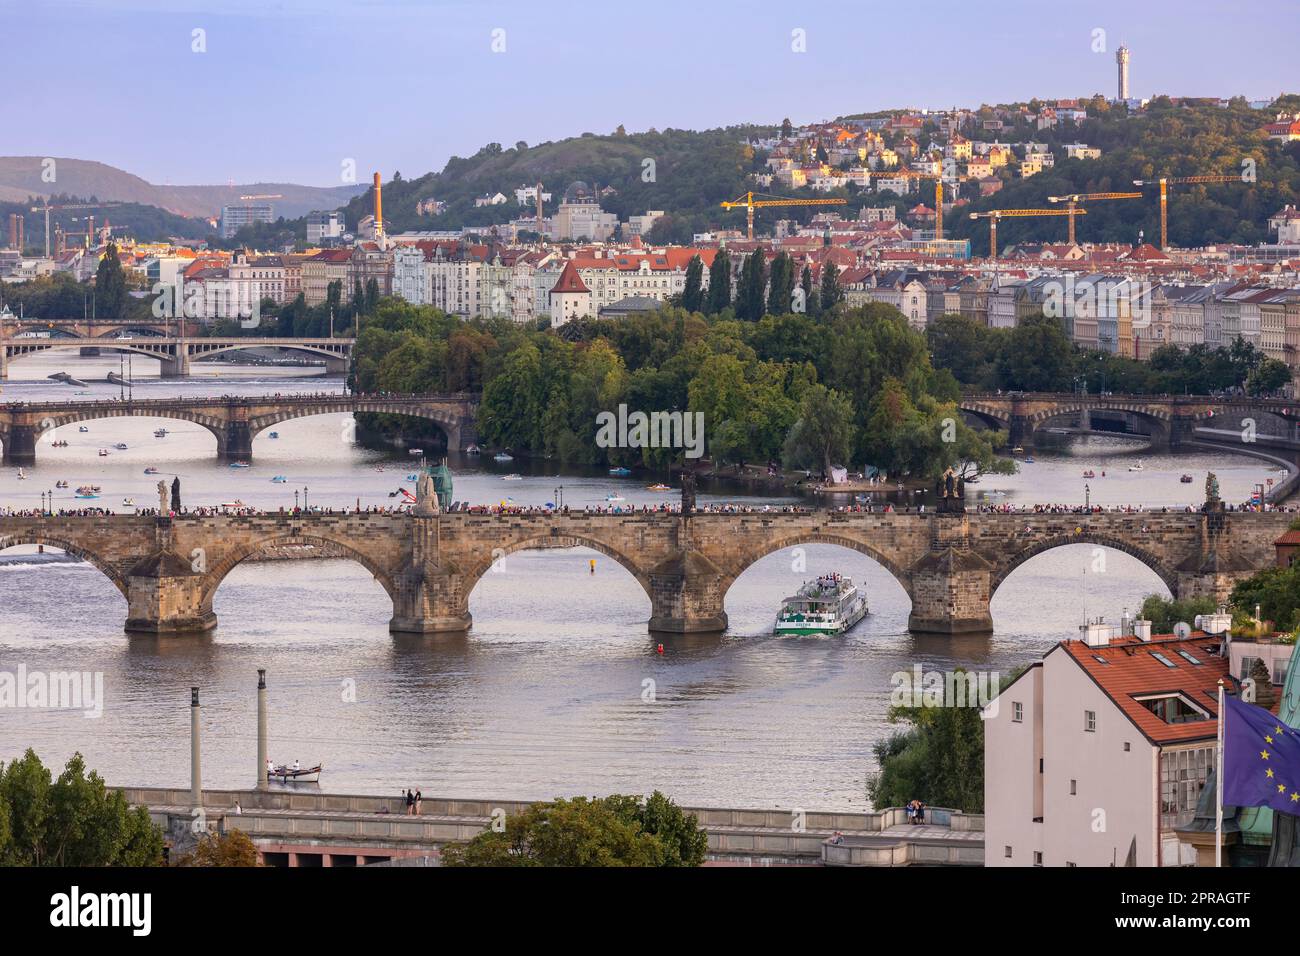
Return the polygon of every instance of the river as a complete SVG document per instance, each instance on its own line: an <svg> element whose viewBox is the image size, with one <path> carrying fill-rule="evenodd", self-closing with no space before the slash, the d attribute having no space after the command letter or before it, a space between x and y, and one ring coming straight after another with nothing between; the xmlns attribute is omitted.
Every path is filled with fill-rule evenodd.
<svg viewBox="0 0 1300 956"><path fill-rule="evenodd" d="M894 730L885 720L892 674L964 667L1006 674L1074 633L1086 615L1116 619L1150 593L1168 594L1156 575L1127 554L1109 551L1104 571L1095 570L1092 545L1066 546L1037 556L1013 572L993 598L993 635L955 638L910 635L908 598L889 573L866 556L832 545L770 554L743 574L727 595L728 633L666 639L661 653L645 628L650 602L632 576L612 560L585 549L512 553L499 573L487 573L470 597L473 631L461 637L392 637L386 628L392 607L382 587L351 561L249 562L231 572L215 598L219 627L204 637L128 638L122 631L126 602L99 571L81 563L39 563L25 547L0 553L0 670L89 671L104 675L103 715L45 709L0 709L0 761L34 747L48 766L59 767L76 749L113 784L189 786L189 686L202 688L204 785L246 787L255 778L255 670L268 669L271 755L278 762L324 762L323 790L385 794L416 786L428 795L509 798L661 790L690 805L866 810L866 779L876 768L871 746ZM292 506L295 491L321 506L388 505L410 462L352 444L348 415L288 421L255 439L253 467L234 470L215 462L215 439L198 425L149 419L112 419L60 430L70 448L41 446L24 482L11 467L0 472L0 507L34 507L59 478L102 485L102 505L120 510L123 497L148 506L157 498L147 465L180 476L187 505L234 500L263 507ZM1024 465L1015 476L988 477L967 491L990 503L1083 502L1086 483L1093 503L1182 507L1200 499L1206 469L1217 472L1226 500L1243 500L1253 485L1275 474L1264 462L1229 454L1155 455L1124 438L1088 437ZM478 503L552 501L560 484L569 507L601 503L613 492L635 505L663 500L640 480L589 474L502 476L511 465L454 460L455 498ZM774 638L770 626L780 600L805 579L834 568L864 586L872 611L852 632L838 639ZM303 369L216 369L182 382L144 379L135 395L248 394L341 388ZM46 355L17 364L0 400L72 397L73 388L33 380L63 369L90 382L94 395L117 393L101 379L118 361ZM129 448L101 459L96 450L120 441ZM746 502L778 503L792 499L747 497Z"/></svg>

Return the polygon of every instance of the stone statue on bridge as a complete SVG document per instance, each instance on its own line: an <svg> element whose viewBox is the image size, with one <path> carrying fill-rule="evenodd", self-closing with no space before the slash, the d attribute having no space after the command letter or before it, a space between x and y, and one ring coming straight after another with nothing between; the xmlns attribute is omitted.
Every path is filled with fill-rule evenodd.
<svg viewBox="0 0 1300 956"><path fill-rule="evenodd" d="M1223 504L1220 495L1220 485L1214 472L1208 472L1205 485L1205 502L1203 510L1207 512L1214 511L1223 511Z"/></svg>
<svg viewBox="0 0 1300 956"><path fill-rule="evenodd" d="M417 500L413 510L415 514L424 516L437 515L441 511L433 476L427 468L422 467L416 486L416 496Z"/></svg>
<svg viewBox="0 0 1300 956"><path fill-rule="evenodd" d="M964 482L962 478L950 465L936 482L937 507L938 513L964 513Z"/></svg>
<svg viewBox="0 0 1300 956"><path fill-rule="evenodd" d="M165 482L160 480L156 485L159 503L158 507L160 516L166 516L168 513L168 491Z"/></svg>
<svg viewBox="0 0 1300 956"><path fill-rule="evenodd" d="M178 476L174 478L171 488L171 508L172 512L179 514L181 510L180 481Z"/></svg>

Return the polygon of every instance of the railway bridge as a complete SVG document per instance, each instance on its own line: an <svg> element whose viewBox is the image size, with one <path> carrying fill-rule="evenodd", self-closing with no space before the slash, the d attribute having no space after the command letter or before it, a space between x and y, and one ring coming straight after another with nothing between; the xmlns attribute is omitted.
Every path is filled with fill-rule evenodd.
<svg viewBox="0 0 1300 956"><path fill-rule="evenodd" d="M126 630L147 633L203 632L217 625L212 601L224 578L241 562L264 549L284 545L328 546L366 567L392 599L391 631L402 633L460 632L472 626L468 599L478 581L511 552L536 548L585 546L610 557L628 570L644 589L651 603L650 631L717 632L728 626L723 604L729 587L747 568L767 554L809 543L832 543L864 553L890 571L911 598L910 628L919 632L950 634L991 630L990 599L1009 574L1034 555L1064 545L1087 544L1118 549L1147 564L1178 598L1206 595L1223 601L1235 583L1274 562L1274 545L1294 516L1279 512L1225 512L1049 514L797 512L705 513L437 513L435 499L422 499L413 512L394 513L274 514L240 516L0 516L0 550L25 543L61 548L101 569L127 601Z"/></svg>
<svg viewBox="0 0 1300 956"><path fill-rule="evenodd" d="M323 360L327 373L347 372L355 340L351 338L178 337L166 335L149 335L122 337L110 334L100 337L82 337L71 335L26 338L17 336L0 338L0 380L8 379L10 363L24 356L54 350L106 350L140 355L160 361L162 379L189 376L192 361L232 351L266 348L276 348L294 351Z"/></svg>
<svg viewBox="0 0 1300 956"><path fill-rule="evenodd" d="M217 438L218 456L224 460L251 460L253 438L262 431L285 420L316 415L365 412L401 415L434 421L447 437L448 448L460 449L476 441L477 396L466 393L440 395L373 396L341 393L248 397L192 398L77 402L21 403L0 405L0 435L4 464L31 465L42 437L52 438L56 428L76 423L115 417L150 417L175 419L200 424Z"/></svg>

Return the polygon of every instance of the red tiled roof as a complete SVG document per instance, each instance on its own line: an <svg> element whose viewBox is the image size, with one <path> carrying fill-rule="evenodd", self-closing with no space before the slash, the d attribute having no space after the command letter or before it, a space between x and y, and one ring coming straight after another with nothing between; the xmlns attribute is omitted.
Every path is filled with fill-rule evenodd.
<svg viewBox="0 0 1300 956"><path fill-rule="evenodd" d="M1300 545L1300 529L1295 530L1290 530L1286 532L1273 543L1276 545Z"/></svg>
<svg viewBox="0 0 1300 956"><path fill-rule="evenodd" d="M1063 641L1057 648L1069 654L1147 739L1159 745L1214 738L1217 733L1218 681L1229 676L1229 660L1210 652L1218 646L1218 638L1202 634L1184 640L1168 637L1144 642L1131 637L1114 640L1107 646L1093 647L1080 640ZM1174 724L1166 723L1135 697L1176 693L1191 701L1210 716L1204 720ZM1181 649L1201 662L1195 665L1180 654ZM1155 657L1158 652L1175 666L1170 667Z"/></svg>
<svg viewBox="0 0 1300 956"><path fill-rule="evenodd" d="M573 260L568 260L555 286L551 289L551 293L589 293L589 289L582 280L575 267Z"/></svg>

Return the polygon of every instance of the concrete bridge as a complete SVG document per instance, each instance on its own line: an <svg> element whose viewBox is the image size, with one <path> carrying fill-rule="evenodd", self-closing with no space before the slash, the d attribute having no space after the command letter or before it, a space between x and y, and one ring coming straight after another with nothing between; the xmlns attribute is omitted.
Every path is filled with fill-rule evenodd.
<svg viewBox="0 0 1300 956"><path fill-rule="evenodd" d="M384 397L339 393L331 394L214 398L174 398L99 402L27 403L0 405L0 441L3 445L3 464L33 464L39 439L64 425L115 417L151 417L176 419L200 424L216 437L220 459L249 460L252 456L252 440L258 433L282 421L316 415L366 412L402 415L434 421L447 437L449 449L460 449L476 441L477 396L466 393L443 395Z"/></svg>
<svg viewBox="0 0 1300 956"><path fill-rule="evenodd" d="M191 361L231 351L264 348L277 348L295 351L322 359L328 372L342 373L347 371L355 338L337 338L180 337L151 335L128 338L110 336L104 337L53 336L46 338L0 338L0 380L8 379L10 362L27 355L53 350L88 349L107 350L141 355L160 361L162 378L189 376Z"/></svg>
<svg viewBox="0 0 1300 956"><path fill-rule="evenodd" d="M1284 439L1300 442L1300 401L1240 397L1096 395L1012 392L1004 394L970 394L963 396L959 404L961 410L995 428L1008 431L1011 445L1032 446L1039 430L1066 416L1080 417L1086 425L1092 412L1115 413L1133 417L1146 426L1154 444L1174 448L1193 439L1196 430L1208 427L1249 431L1246 420L1253 420L1260 436L1266 433L1263 416L1279 427L1275 434Z"/></svg>
<svg viewBox="0 0 1300 956"><path fill-rule="evenodd" d="M306 544L333 547L368 569L393 600L392 632L462 631L470 627L469 596L482 576L508 553L534 548L586 546L610 557L630 572L650 598L652 632L714 632L728 626L723 602L730 587L746 569L767 554L807 543L837 544L869 555L893 575L911 598L910 629L930 633L984 632L991 629L990 599L1010 573L1031 557L1059 546L1082 543L1119 549L1148 565L1178 598L1206 595L1223 601L1236 582L1275 562L1273 544L1294 517L1288 513L1002 514L925 514L822 512L676 515L667 513L620 515L578 513L505 515L458 513L437 514L393 513L373 514L143 517L134 516L0 517L0 548L39 543L66 550L101 569L128 601L126 630L149 633L202 632L217 625L212 600L225 577L240 562L269 547Z"/></svg>
<svg viewBox="0 0 1300 956"><path fill-rule="evenodd" d="M48 335L54 337L95 338L115 336L125 333L164 336L172 334L178 324L178 319L110 319L106 318L84 319L69 318L59 319L13 318L0 322L0 339L26 334Z"/></svg>

